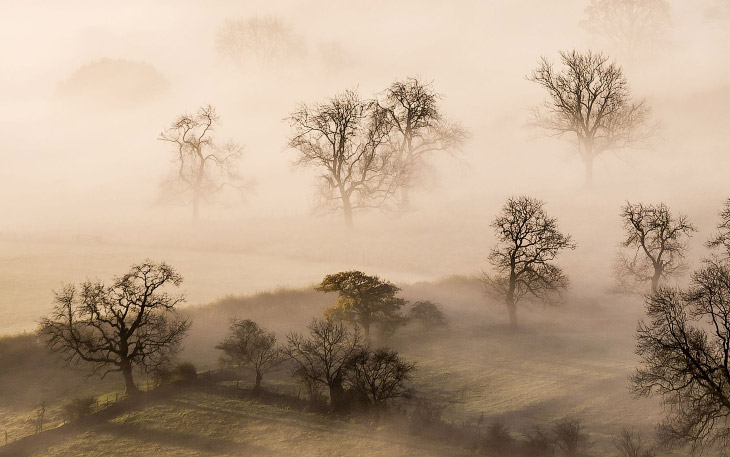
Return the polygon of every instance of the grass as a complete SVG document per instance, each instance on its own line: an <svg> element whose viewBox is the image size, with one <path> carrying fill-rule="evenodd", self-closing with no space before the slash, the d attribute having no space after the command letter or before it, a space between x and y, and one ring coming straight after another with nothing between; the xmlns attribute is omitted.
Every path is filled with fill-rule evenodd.
<svg viewBox="0 0 730 457"><path fill-rule="evenodd" d="M87 430L69 435L60 442L28 455L35 457L58 457L72 455L78 457L155 455L161 457L248 455L254 456L455 456L464 451L432 443L425 443L417 438L318 415L216 393L191 390L94 425Z"/></svg>

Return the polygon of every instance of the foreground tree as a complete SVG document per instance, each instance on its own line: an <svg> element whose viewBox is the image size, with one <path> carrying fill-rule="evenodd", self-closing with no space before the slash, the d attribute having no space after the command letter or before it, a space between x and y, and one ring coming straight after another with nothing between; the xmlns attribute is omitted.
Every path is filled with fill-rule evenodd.
<svg viewBox="0 0 730 457"><path fill-rule="evenodd" d="M630 281L641 283L650 282L652 292L656 291L660 281L677 274L685 267L683 261L687 246L687 242L695 230L684 215L672 215L665 204L661 203L657 205L632 204L628 202L621 210L626 238L622 243L624 247L631 248L632 253L628 255L620 251L616 267L616 273L621 284L626 285Z"/></svg>
<svg viewBox="0 0 730 457"><path fill-rule="evenodd" d="M296 165L302 167L312 167L321 171L319 192L320 204L323 208L333 211L342 210L347 228L353 227L353 210L367 208L384 208L397 189L398 173L387 149L380 147L387 141L390 127L384 111L372 100L363 100L355 91L347 90L324 103L309 106L303 104L288 118L294 131L288 145L300 153Z"/></svg>
<svg viewBox="0 0 730 457"><path fill-rule="evenodd" d="M343 323L339 323L329 320L315 320L308 326L309 336L304 336L298 333L291 333L287 336L288 344L284 351L296 363L295 375L299 377L314 391L321 385L329 391L331 409L335 411L342 411L344 407L344 385L350 360L362 347L358 330L350 331Z"/></svg>
<svg viewBox="0 0 730 457"><path fill-rule="evenodd" d="M723 208L719 213L720 221L717 226L717 234L706 243L709 248L719 248L724 251L721 256L730 258L730 199L725 201Z"/></svg>
<svg viewBox="0 0 730 457"><path fill-rule="evenodd" d="M439 105L440 95L434 91L432 87L416 78L407 78L406 80L393 82L384 93L379 107L387 114L387 121L390 127L389 146L392 150L395 166L399 173L400 203L403 209L408 209L410 204L409 195L410 189L418 182L427 166L429 157L437 153L451 153L460 149L469 134L460 125L446 120Z"/></svg>
<svg viewBox="0 0 730 457"><path fill-rule="evenodd" d="M664 443L680 445L690 443L694 452L713 445L726 450L730 448L730 344L730 267L709 260L702 269L694 274L691 287L685 292L672 288L660 288L646 299L648 322L640 322L637 332L637 353L641 358L641 366L632 377L634 389L640 395L659 394L666 406L666 417L660 428L660 438Z"/></svg>
<svg viewBox="0 0 730 457"><path fill-rule="evenodd" d="M349 366L351 370L351 381L355 389L364 395L370 404L377 407L384 405L388 400L396 398L409 398L412 394L412 389L408 384L416 365L403 360L396 351L382 348L374 351L363 349L356 353L350 361Z"/></svg>
<svg viewBox="0 0 730 457"><path fill-rule="evenodd" d="M567 133L576 136L578 152L585 166L586 185L592 184L594 158L607 151L640 146L653 135L656 127L649 124L650 108L644 100L636 101L631 99L629 86L621 68L602 54L589 51L582 53L575 51L560 52L563 68L559 70L544 57L529 79L543 87L548 92L548 98L543 107L535 110L533 124L559 137Z"/></svg>
<svg viewBox="0 0 730 457"><path fill-rule="evenodd" d="M39 332L49 348L62 354L67 362L87 361L94 366L94 373L101 372L102 378L111 372L121 372L124 378L127 394L131 395L138 392L133 376L133 370L138 367L149 373L167 365L176 352L191 323L178 317L174 309L185 299L162 290L167 285L179 286L183 279L172 267L164 263L145 262L131 267L128 273L114 279L109 286L97 281L86 281L78 286L66 285L55 297L55 308L50 316L41 320Z"/></svg>
<svg viewBox="0 0 730 457"><path fill-rule="evenodd" d="M199 205L203 200L211 201L227 187L233 189L240 194L245 190L245 186L237 170L237 162L243 154L242 147L231 141L224 143L217 143L213 135L220 119L213 106L207 105L200 108L195 115L183 114L167 129L159 135L159 140L175 144L175 173L165 184L165 195L191 205L193 220L197 220L199 215Z"/></svg>
<svg viewBox="0 0 730 457"><path fill-rule="evenodd" d="M567 287L568 279L560 268L551 263L561 250L575 248L570 235L563 234L558 229L556 219L549 217L543 208L545 202L525 196L509 198L498 217L490 224L495 230L498 241L490 253L488 258L493 270L491 274L485 273L483 279L487 293L493 297L503 300L508 310L511 327L517 327L517 303L528 294L545 301L550 299L551 295Z"/></svg>
<svg viewBox="0 0 730 457"><path fill-rule="evenodd" d="M255 373L255 382L254 391L259 391L264 374L283 362L283 353L276 343L276 335L272 332L267 332L256 323L248 319L244 320L234 319L231 323L229 332L223 341L216 345L216 349L222 350L227 358L232 362L240 366L251 367Z"/></svg>
<svg viewBox="0 0 730 457"><path fill-rule="evenodd" d="M334 306L325 310L325 317L336 320L348 322L359 326L363 329L366 340L370 342L370 329L373 324L387 325L400 323L403 319L399 312L406 302L405 300L396 296L401 289L389 282L381 279L377 276L370 276L358 271L347 271L326 276L316 290L324 292L338 292L339 296Z"/></svg>
<svg viewBox="0 0 730 457"><path fill-rule="evenodd" d="M639 51L648 51L660 40L664 37L671 23L670 6L666 0L591 0L585 11L587 18L580 24L603 44L632 60Z"/></svg>

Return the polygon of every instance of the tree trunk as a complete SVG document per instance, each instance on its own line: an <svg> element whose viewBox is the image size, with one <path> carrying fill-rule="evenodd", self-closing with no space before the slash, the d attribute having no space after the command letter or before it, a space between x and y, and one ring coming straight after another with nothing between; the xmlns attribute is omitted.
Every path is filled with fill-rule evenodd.
<svg viewBox="0 0 730 457"><path fill-rule="evenodd" d="M196 190L193 195L192 206L192 219L193 221L197 221L199 216L199 194Z"/></svg>
<svg viewBox="0 0 730 457"><path fill-rule="evenodd" d="M594 158L592 154L587 154L583 156L583 160L585 168L585 188L592 188L593 184L593 166Z"/></svg>
<svg viewBox="0 0 730 457"><path fill-rule="evenodd" d="M510 283L508 289L505 303L507 307L509 316L510 323L510 327L513 329L517 328L518 324L517 317L517 309L516 304L514 298L514 293L516 285L514 280L510 279Z"/></svg>
<svg viewBox="0 0 730 457"><path fill-rule="evenodd" d="M125 381L126 391L126 395L131 396L135 395L140 392L135 383L133 378L132 369L131 365L127 362L123 362L120 367L123 376Z"/></svg>
<svg viewBox="0 0 730 457"><path fill-rule="evenodd" d="M349 196L345 192L342 195L343 208L345 224L347 229L350 230L353 228L353 223L352 208Z"/></svg>
<svg viewBox="0 0 730 457"><path fill-rule="evenodd" d="M344 407L344 389L341 381L333 381L329 386L330 397L331 407L332 411L339 412L343 411Z"/></svg>
<svg viewBox="0 0 730 457"><path fill-rule="evenodd" d="M651 280L651 289L652 293L656 292L657 291L659 282L663 273L662 268L655 268L655 272Z"/></svg>
<svg viewBox="0 0 730 457"><path fill-rule="evenodd" d="M254 390L255 391L259 391L261 387L261 383L263 375L259 372L257 372L256 375Z"/></svg>

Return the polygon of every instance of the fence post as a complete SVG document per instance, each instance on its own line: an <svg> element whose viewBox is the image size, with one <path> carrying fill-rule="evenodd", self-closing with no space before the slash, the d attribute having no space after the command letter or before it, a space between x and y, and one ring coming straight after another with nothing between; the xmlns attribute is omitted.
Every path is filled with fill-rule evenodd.
<svg viewBox="0 0 730 457"><path fill-rule="evenodd" d="M118 393L115 393L115 403L118 403Z"/></svg>
<svg viewBox="0 0 730 457"><path fill-rule="evenodd" d="M9 444L8 443L8 433L6 429L5 431L5 445Z"/></svg>
<svg viewBox="0 0 730 457"><path fill-rule="evenodd" d="M99 410L99 401L97 397L96 402L96 406L95 408L97 413Z"/></svg>

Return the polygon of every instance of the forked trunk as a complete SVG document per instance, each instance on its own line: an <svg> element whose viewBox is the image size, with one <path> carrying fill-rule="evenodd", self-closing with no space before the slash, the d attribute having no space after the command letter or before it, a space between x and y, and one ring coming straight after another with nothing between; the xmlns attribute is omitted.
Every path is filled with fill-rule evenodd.
<svg viewBox="0 0 730 457"><path fill-rule="evenodd" d="M263 377L262 373L257 372L256 375L255 382L254 391L258 391L261 389L261 385L262 377Z"/></svg>

